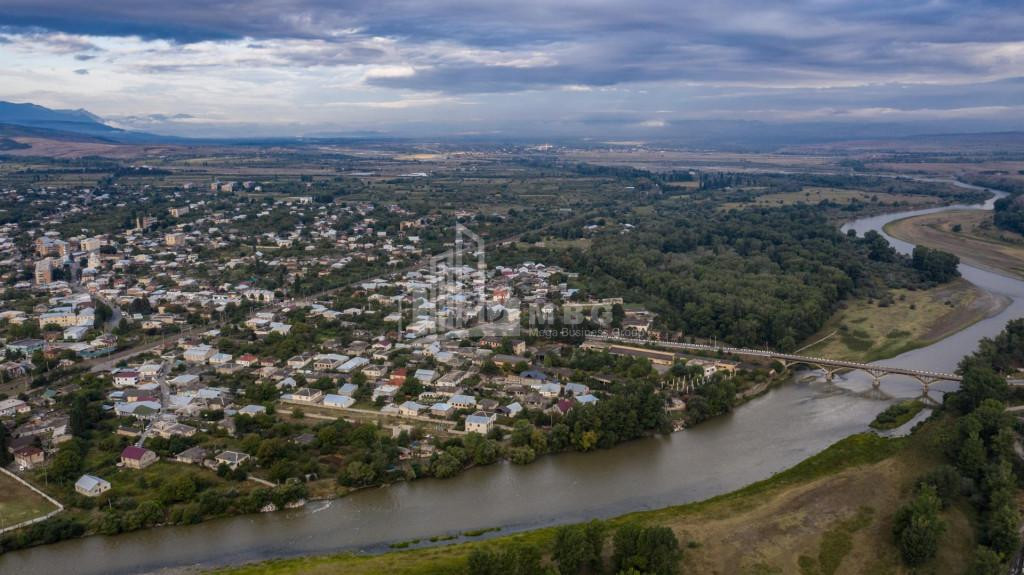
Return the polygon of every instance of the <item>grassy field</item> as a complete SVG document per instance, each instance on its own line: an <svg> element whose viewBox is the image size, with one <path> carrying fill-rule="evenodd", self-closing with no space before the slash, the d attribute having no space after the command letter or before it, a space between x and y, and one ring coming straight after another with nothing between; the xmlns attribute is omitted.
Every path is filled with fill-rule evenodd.
<svg viewBox="0 0 1024 575"><path fill-rule="evenodd" d="M33 491L4 473L0 473L0 528L6 527L47 514L55 509L54 505Z"/></svg>
<svg viewBox="0 0 1024 575"><path fill-rule="evenodd" d="M902 240L954 253L965 262L975 266L1024 278L1024 236L996 229L991 223L992 212L974 211L953 211L908 218L889 223L884 228L887 233ZM954 231L956 225L960 225L960 232Z"/></svg>
<svg viewBox="0 0 1024 575"><path fill-rule="evenodd" d="M938 198L922 195L881 193L837 188L815 187L804 187L800 192L771 193L758 196L751 202L723 204L722 209L727 209L754 206L772 207L786 205L803 204L816 205L826 200L838 204L848 204L853 202L908 205L917 206L936 203Z"/></svg>
<svg viewBox="0 0 1024 575"><path fill-rule="evenodd" d="M887 439L871 434L859 434L843 440L794 467L738 491L693 504L631 514L610 520L612 527L628 522L672 527L685 550L680 572L687 574L810 574L906 573L891 542L892 513L911 495L912 486L918 477L941 463L940 435L948 420L931 421L909 438ZM418 574L465 573L467 556L474 546L524 543L550 550L555 530L549 528L506 536L487 541L373 555L348 554L272 561L215 571L221 575L364 574L375 573ZM938 556L919 573L962 573L974 543L970 517L966 504L955 504L943 514L948 526Z"/></svg>
<svg viewBox="0 0 1024 575"><path fill-rule="evenodd" d="M823 329L808 341L816 343L802 350L801 354L859 361L873 361L895 356L938 340L996 313L1005 307L1007 301L982 291L963 279L959 279L930 290L891 290L892 302L884 306L877 300L860 299L849 302L833 316Z"/></svg>

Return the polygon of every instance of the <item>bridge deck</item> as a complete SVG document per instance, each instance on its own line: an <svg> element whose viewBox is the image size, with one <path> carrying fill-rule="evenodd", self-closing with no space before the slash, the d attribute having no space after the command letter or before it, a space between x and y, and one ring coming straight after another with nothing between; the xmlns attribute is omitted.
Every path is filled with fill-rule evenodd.
<svg viewBox="0 0 1024 575"><path fill-rule="evenodd" d="M843 368L863 370L872 373L905 375L915 377L960 382L963 378L957 374L863 363L850 361L782 353L762 350L707 345L610 336L587 336L590 340L636 345L652 345L665 348L690 351L720 352L737 355L761 357L793 363L803 363L824 368Z"/></svg>

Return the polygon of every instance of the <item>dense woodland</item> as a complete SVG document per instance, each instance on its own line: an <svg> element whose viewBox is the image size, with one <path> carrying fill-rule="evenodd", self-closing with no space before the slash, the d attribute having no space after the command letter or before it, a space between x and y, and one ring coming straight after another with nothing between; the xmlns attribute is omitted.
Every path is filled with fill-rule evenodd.
<svg viewBox="0 0 1024 575"><path fill-rule="evenodd" d="M1001 198L994 203L993 221L998 228L1022 234L1024 234L1024 196L1018 195Z"/></svg>
<svg viewBox="0 0 1024 575"><path fill-rule="evenodd" d="M588 293L624 296L627 301L642 302L660 315L667 328L681 331L684 336L715 337L738 346L771 346L788 350L820 329L842 300L854 295L879 295L887 288L925 288L957 277L955 256L932 250L920 251L913 259L896 253L880 235L870 232L861 238L841 233L820 207L798 205L723 211L712 205L696 205L662 201L630 233L595 234L588 249L568 248L552 259L582 274Z"/></svg>
<svg viewBox="0 0 1024 575"><path fill-rule="evenodd" d="M936 555L940 539L947 526L941 515L942 510L960 501L966 501L976 512L974 524L978 543L969 573L981 575L1006 573L1005 563L1017 552L1020 545L1019 525L1022 520L1017 506L1018 487L1022 474L1021 461L1014 451L1016 419L1005 411L1008 401L1020 402L1020 394L1007 384L1006 375L1014 373L1024 362L1021 343L1024 339L1024 320L1019 319L1010 322L1002 333L995 338L982 340L979 351L961 361L959 370L963 376L962 388L945 396L942 412L950 412L955 419L943 438L942 446L948 463L919 478L913 499L896 512L893 528L894 541L904 562L912 568L924 564Z"/></svg>

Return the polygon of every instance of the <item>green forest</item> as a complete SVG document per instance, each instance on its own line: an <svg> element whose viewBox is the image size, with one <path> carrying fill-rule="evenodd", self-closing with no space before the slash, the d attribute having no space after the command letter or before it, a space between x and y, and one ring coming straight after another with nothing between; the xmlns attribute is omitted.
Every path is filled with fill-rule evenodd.
<svg viewBox="0 0 1024 575"><path fill-rule="evenodd" d="M879 296L888 288L926 288L958 277L956 257L934 250L923 250L910 257L899 254L879 235L871 231L863 237L841 233L827 211L815 206L796 205L723 211L714 205L659 201L652 212L645 213L642 224L626 232L613 231L595 233L587 249L572 247L558 252L549 250L546 255L554 262L581 273L588 294L623 297L629 302L640 302L659 315L666 328L682 332L682 336L716 337L733 345L790 349L820 329L842 300L855 295Z"/></svg>

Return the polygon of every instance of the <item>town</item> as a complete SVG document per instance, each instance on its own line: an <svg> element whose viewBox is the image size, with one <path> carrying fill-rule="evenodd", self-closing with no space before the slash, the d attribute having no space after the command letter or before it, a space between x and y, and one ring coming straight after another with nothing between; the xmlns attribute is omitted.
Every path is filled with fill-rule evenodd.
<svg viewBox="0 0 1024 575"><path fill-rule="evenodd" d="M41 207L38 219L5 224L0 241L5 288L0 323L4 343L0 411L5 430L5 447L16 474L56 495L81 528L109 534L166 522L187 523L227 514L292 507L312 498L331 498L360 487L426 476L449 477L466 467L507 459L522 465L549 451L603 449L625 440L682 427L731 409L737 399L762 391L776 373L767 366L586 339L579 333L616 333L640 339L664 337L656 314L620 298L585 296L573 271L528 260L488 267L483 240L460 222L445 242L441 214L415 212L393 204L322 202L307 196L263 195L260 183L216 181L200 188L189 183L155 201L133 189L100 194L81 189L73 202L44 189L5 190L6 197ZM135 198L132 214L98 229L79 229L77 222L93 214L126 209L125 196ZM232 201L221 195L258 195L260 202ZM474 214L455 213L456 222Z"/></svg>

